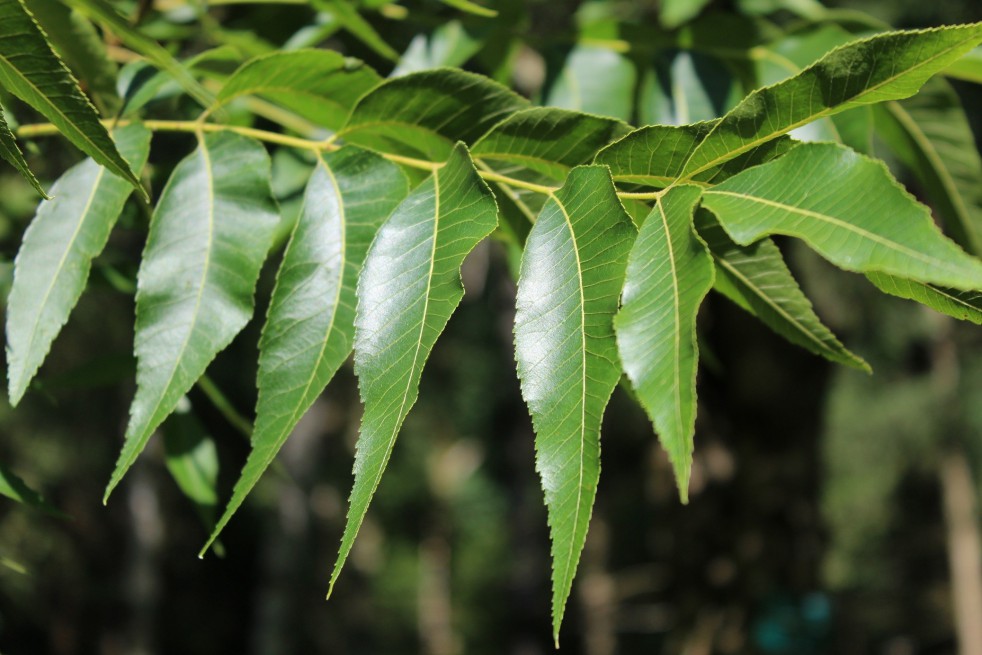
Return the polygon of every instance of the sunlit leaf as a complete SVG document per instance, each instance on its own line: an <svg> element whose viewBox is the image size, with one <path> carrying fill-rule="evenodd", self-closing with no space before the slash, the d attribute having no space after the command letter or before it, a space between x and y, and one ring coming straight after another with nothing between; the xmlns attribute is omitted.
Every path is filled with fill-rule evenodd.
<svg viewBox="0 0 982 655"><path fill-rule="evenodd" d="M837 48L794 77L772 86L753 92L719 122L692 153L684 168L685 178L691 178L787 132L820 118L864 105L909 97L915 93L925 81L982 41L982 23L969 25L881 34Z"/></svg>
<svg viewBox="0 0 982 655"><path fill-rule="evenodd" d="M439 0L447 5L464 12L480 16L489 17L493 17L498 15L497 11L479 4L470 0Z"/></svg>
<svg viewBox="0 0 982 655"><path fill-rule="evenodd" d="M696 215L696 224L699 234L705 241L713 257L716 270L714 288L790 342L837 363L868 371L869 367L863 360L847 350L815 314L811 303L801 290L784 261L780 251L772 240L765 238L746 246L740 246L732 241L708 210L699 210Z"/></svg>
<svg viewBox="0 0 982 655"><path fill-rule="evenodd" d="M929 210L915 201L889 174L882 162L865 157L837 144L801 144L779 159L743 172L704 192L703 201L737 243L747 245L766 235L783 234L801 238L824 257L844 270L885 273L924 282L966 289L982 289L982 262L966 254L940 232L931 219Z"/></svg>
<svg viewBox="0 0 982 655"><path fill-rule="evenodd" d="M669 29L673 29L687 22L695 17L708 5L710 0L661 0L660 5L659 18L662 25Z"/></svg>
<svg viewBox="0 0 982 655"><path fill-rule="evenodd" d="M731 70L719 59L698 53L683 50L661 53L644 75L639 98L640 119L643 124L682 125L715 119L721 116L737 104L743 94L739 82Z"/></svg>
<svg viewBox="0 0 982 655"><path fill-rule="evenodd" d="M66 67L51 49L43 33L19 0L0 0L0 85L33 107L51 121L65 137L97 162L127 180L143 193L140 183L118 151L92 105L80 90L76 81Z"/></svg>
<svg viewBox="0 0 982 655"><path fill-rule="evenodd" d="M692 459L696 409L696 376L698 365L698 349L695 330L697 311L713 284L714 270L712 256L693 228L693 212L701 194L698 187L686 185L674 187L658 199L654 208L643 224L629 256L621 309L614 321L618 348L623 366L673 465L682 502L687 502Z"/></svg>
<svg viewBox="0 0 982 655"><path fill-rule="evenodd" d="M600 426L605 407L621 375L612 325L624 276L627 255L636 231L616 196L608 171L600 166L574 168L563 187L548 199L526 242L518 285L515 325L515 348L522 393L530 411L536 434L536 466L544 489L552 541L553 581L553 628L556 641L592 512L600 470Z"/></svg>
<svg viewBox="0 0 982 655"><path fill-rule="evenodd" d="M465 147L457 145L445 165L437 169L400 204L378 232L367 255L357 289L358 303L355 322L355 369L365 407L355 457L353 485L347 522L331 581L332 589L344 564L389 459L403 421L417 398L420 376L429 353L463 295L459 269L466 255L495 228L497 221L494 197L474 168Z"/></svg>
<svg viewBox="0 0 982 655"><path fill-rule="evenodd" d="M306 189L303 208L280 268L260 346L258 382L259 390L252 450L228 506L211 539L217 536L271 463L301 417L310 407L351 352L354 329L356 285L367 251L377 229L408 192L408 183L397 166L370 152L351 147L319 157Z"/></svg>
<svg viewBox="0 0 982 655"><path fill-rule="evenodd" d="M147 443L151 435L200 376L217 353L226 347L252 316L254 291L259 271L269 249L278 218L269 187L270 165L267 153L260 143L230 132L216 132L203 138L194 152L178 164L160 198L151 225L138 276L135 352L137 357L137 391L131 407L125 443L106 492L107 498Z"/></svg>
<svg viewBox="0 0 982 655"><path fill-rule="evenodd" d="M91 262L105 247L112 229L133 189L129 182L113 174L89 158L66 172L52 187L52 199L42 202L34 219L25 234L15 265L14 283L8 303L6 328L9 394L11 404L16 406L48 352L51 344L67 320L87 284ZM151 133L139 124L118 129L114 134L119 150L135 171L142 170L148 155Z"/></svg>
<svg viewBox="0 0 982 655"><path fill-rule="evenodd" d="M548 89L543 104L561 108L586 112L631 121L634 105L634 97L637 74L634 64L625 56L608 48L590 45L577 45L567 54Z"/></svg>

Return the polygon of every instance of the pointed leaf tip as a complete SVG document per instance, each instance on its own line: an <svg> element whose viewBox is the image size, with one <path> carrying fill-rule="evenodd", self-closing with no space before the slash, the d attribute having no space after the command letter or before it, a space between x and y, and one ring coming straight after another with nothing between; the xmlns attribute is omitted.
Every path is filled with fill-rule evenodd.
<svg viewBox="0 0 982 655"><path fill-rule="evenodd" d="M608 168L599 166L574 167L562 188L548 198L528 237L519 275L515 322L515 354L523 396L529 408L536 434L536 467L542 483L548 513L551 541L554 631L557 638L588 528L600 472L600 423L608 401L621 376L612 323L624 277L627 256L636 233L632 221L619 203Z"/></svg>
<svg viewBox="0 0 982 655"><path fill-rule="evenodd" d="M368 252L357 287L358 302L355 321L354 363L365 408L356 449L353 484L347 522L331 580L333 586L348 555L385 468L404 419L415 402L422 370L433 346L464 294L459 271L465 257L497 227L497 208L491 192L477 173L464 145L456 145L447 162L411 192L380 228Z"/></svg>

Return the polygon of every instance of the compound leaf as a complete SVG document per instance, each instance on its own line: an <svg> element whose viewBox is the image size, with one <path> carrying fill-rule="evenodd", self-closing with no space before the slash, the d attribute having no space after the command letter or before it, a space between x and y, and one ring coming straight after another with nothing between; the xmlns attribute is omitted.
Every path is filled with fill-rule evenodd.
<svg viewBox="0 0 982 655"><path fill-rule="evenodd" d="M131 407L124 446L106 492L107 499L156 429L205 370L210 361L240 332L252 315L255 284L279 220L270 189L270 163L265 148L256 141L231 132L215 132L204 137L195 151L176 166L154 212L139 272L136 300L135 352L137 359L137 391Z"/></svg>
<svg viewBox="0 0 982 655"><path fill-rule="evenodd" d="M259 391L252 449L226 510L211 536L214 540L267 469L301 417L307 411L351 352L354 329L356 283L370 244L381 224L408 192L408 182L398 167L376 155L353 146L319 157L306 189L303 208L281 264L260 343L258 382Z"/></svg>
<svg viewBox="0 0 982 655"><path fill-rule="evenodd" d="M116 148L106 129L101 123L95 109L79 88L76 80L51 48L45 36L20 0L0 0L0 85L36 109L55 125L61 133L86 154L145 193L140 183Z"/></svg>
<svg viewBox="0 0 982 655"><path fill-rule="evenodd" d="M454 147L446 164L438 168L399 205L378 232L370 248L357 287L358 302L355 321L354 361L364 408L354 465L354 479L346 527L330 584L333 589L386 466L403 421L417 398L420 376L429 353L463 295L459 269L466 255L497 226L497 211L492 194L475 169L463 144Z"/></svg>
<svg viewBox="0 0 982 655"><path fill-rule="evenodd" d="M714 282L713 260L705 244L697 235L693 226L693 213L701 191L697 186L675 186L658 199L654 208L644 222L628 259L621 309L614 321L618 348L623 366L673 465L682 502L687 502L696 414L696 377L698 365L698 350L695 328L698 309Z"/></svg>
<svg viewBox="0 0 982 655"><path fill-rule="evenodd" d="M691 155L684 168L685 178L691 178L789 131L823 117L832 115L852 108L911 96L934 74L942 70L982 41L982 23L948 27L925 30L889 32L845 45L830 52L817 62L788 80L753 92L716 124Z"/></svg>
<svg viewBox="0 0 982 655"><path fill-rule="evenodd" d="M26 232L15 263L14 282L9 299L7 318L7 350L9 395L12 406L18 403L85 288L92 260L102 251L132 189L129 182L111 173L91 159L87 159L66 172L52 187L53 198L42 202L33 221ZM116 145L134 170L142 170L148 155L151 133L141 125L135 124L115 131Z"/></svg>
<svg viewBox="0 0 982 655"><path fill-rule="evenodd" d="M862 273L879 272L924 282L970 290L982 288L982 262L968 255L944 236L932 221L928 208L921 205L894 180L881 162L865 157L836 143L800 144L783 157L739 174L704 192L703 202L717 217L724 228L737 243L747 245L766 235L783 234L803 239L825 258L843 269Z"/></svg>
<svg viewBox="0 0 982 655"><path fill-rule="evenodd" d="M601 166L574 167L562 189L549 197L527 239L518 284L515 324L515 348L522 393L530 411L536 434L536 463L545 495L552 541L553 583L553 630L557 640L567 601L585 539L599 479L600 426L605 407L621 375L612 325L624 276L627 255L636 231L618 199L608 171Z"/></svg>
<svg viewBox="0 0 982 655"><path fill-rule="evenodd" d="M772 240L765 238L746 246L741 246L733 242L708 210L699 210L696 215L696 224L699 234L705 241L714 259L716 271L714 289L753 315L774 331L792 343L837 363L868 371L868 364L845 348L814 312L811 303L802 291L785 263L780 251Z"/></svg>

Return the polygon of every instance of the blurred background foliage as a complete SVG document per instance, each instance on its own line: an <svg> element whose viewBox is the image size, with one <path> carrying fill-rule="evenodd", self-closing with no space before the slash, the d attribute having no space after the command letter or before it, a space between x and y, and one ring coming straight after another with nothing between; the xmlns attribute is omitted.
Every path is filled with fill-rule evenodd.
<svg viewBox="0 0 982 655"><path fill-rule="evenodd" d="M68 518L0 503L0 652L7 654L157 653L515 654L550 653L548 530L533 459L532 430L515 378L511 341L514 261L501 243L486 243L465 263L466 298L434 352L413 411L343 578L329 603L323 597L343 524L360 405L350 368L343 370L299 426L274 467L223 536L223 557L195 558L220 499L225 499L245 458L258 328L252 327L222 354L107 507L98 502L117 453L133 388L132 286L147 219L132 203L95 268L90 286L27 398L16 412L0 399L0 460ZM669 464L641 411L618 390L605 419L603 475L591 529L561 640L563 653L939 654L971 651L957 607L959 573L979 568L977 497L982 474L982 331L876 292L864 279L839 272L791 243L782 243L822 317L875 369L874 377L838 368L790 346L717 296L701 315L704 358L691 504L679 506ZM159 0L120 6L187 63L204 79L219 79L245 58L284 47L326 46L365 59L385 75L442 65L461 66L493 76L541 102L621 117L635 123L696 121L724 113L765 73L753 58L728 56L775 40L819 9L813 0L713 0L690 24L669 32L657 20L686 22L687 2L501 0L496 20L467 16L430 0L362 3L364 22L352 18L343 2L235 4ZM828 2L843 27L860 34L882 21L903 28L982 20L979 0L837 0ZM12 169L0 177L0 297L9 289L12 261L37 199ZM310 164L285 149L274 154L274 179L288 232ZM130 93L128 112L144 104L149 116L195 115L195 106L164 79ZM61 141L49 139L26 143L30 164L42 180L51 180L79 157ZM190 147L190 137L155 136L150 174L155 189ZM109 38L123 87L149 79L145 65ZM955 83L978 142L982 130L982 89ZM24 123L38 120L27 107L2 94L6 114ZM923 197L917 182L898 162L891 162L913 193ZM228 120L246 123L252 114L233 104ZM268 265L258 298L268 297L274 268Z"/></svg>

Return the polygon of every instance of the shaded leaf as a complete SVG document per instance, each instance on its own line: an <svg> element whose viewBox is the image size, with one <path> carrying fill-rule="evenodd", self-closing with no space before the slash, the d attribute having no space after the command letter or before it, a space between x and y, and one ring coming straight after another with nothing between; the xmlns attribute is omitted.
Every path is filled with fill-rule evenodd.
<svg viewBox="0 0 982 655"><path fill-rule="evenodd" d="M968 289L982 288L982 263L963 252L934 225L928 209L914 200L889 174L882 162L865 157L837 144L801 144L781 158L739 174L704 192L703 202L718 218L723 227L738 244L747 245L765 235L782 234L801 238L824 257L844 270L886 273L925 282Z"/></svg>
<svg viewBox="0 0 982 655"><path fill-rule="evenodd" d="M9 298L6 324L9 395L11 404L16 406L49 351L50 346L64 325L86 286L92 260L102 251L132 189L130 184L89 158L67 171L52 187L53 198L40 204L36 215L26 232L15 263L14 284ZM141 125L135 124L116 130L115 136L118 149L135 171L142 170L148 156L151 133Z"/></svg>
<svg viewBox="0 0 982 655"><path fill-rule="evenodd" d="M212 94L202 87L182 64L176 60L167 50L154 40L144 34L135 26L111 4L105 0L63 0L70 6L94 21L100 23L117 37L126 45L147 58L153 65L169 74L192 97L204 107L209 107L214 101Z"/></svg>
<svg viewBox="0 0 982 655"><path fill-rule="evenodd" d="M497 123L509 115L528 106L527 101L508 89L484 77L455 69L435 69L388 80L371 91L358 102L339 136L348 142L379 150L432 161L445 161L458 140L470 145Z"/></svg>
<svg viewBox="0 0 982 655"><path fill-rule="evenodd" d="M68 66L86 86L88 92L104 115L112 115L119 109L120 101L115 85L117 66L109 59L104 42L91 23L58 0L25 0L25 4L38 21L52 45Z"/></svg>
<svg viewBox="0 0 982 655"><path fill-rule="evenodd" d="M460 20L452 20L440 25L429 34L417 34L412 40L390 76L395 77L424 70L446 66L451 67L461 67L483 47L483 41L465 27Z"/></svg>
<svg viewBox="0 0 982 655"><path fill-rule="evenodd" d="M135 352L137 357L137 391L131 407L125 443L105 494L107 498L147 443L151 435L200 376L215 355L227 346L252 316L254 288L279 218L269 187L270 165L267 153L260 143L230 132L216 132L203 137L195 151L178 164L162 194L153 217L138 276Z"/></svg>
<svg viewBox="0 0 982 655"><path fill-rule="evenodd" d="M694 18L709 4L710 0L660 0L659 20L666 29L674 29Z"/></svg>
<svg viewBox="0 0 982 655"><path fill-rule="evenodd" d="M314 123L333 129L340 127L359 98L381 81L375 71L360 61L345 57L333 51L309 49L275 53L250 60L232 75L217 96L216 108L242 95L254 95L284 107Z"/></svg>
<svg viewBox="0 0 982 655"><path fill-rule="evenodd" d="M354 358L361 396L365 406L355 457L353 485L347 522L331 581L333 589L386 466L403 421L417 398L420 376L429 353L463 295L459 269L466 255L495 228L497 222L494 198L470 161L466 148L458 144L445 165L437 169L400 204L378 232L370 248L358 283Z"/></svg>
<svg viewBox="0 0 982 655"><path fill-rule="evenodd" d="M721 116L737 104L743 94L739 82L729 68L718 59L700 53L681 50L662 53L644 75L639 100L640 119L643 124L682 125L715 119Z"/></svg>
<svg viewBox="0 0 982 655"><path fill-rule="evenodd" d="M950 65L943 71L944 75L956 79L982 84L982 47L977 47Z"/></svg>
<svg viewBox="0 0 982 655"><path fill-rule="evenodd" d="M33 107L51 121L65 137L97 162L128 181L145 194L136 177L118 151L92 105L80 90L75 79L53 51L35 21L19 0L0 0L0 19L3 27L0 31L0 85Z"/></svg>
<svg viewBox="0 0 982 655"><path fill-rule="evenodd" d="M948 234L962 246L976 255L982 255L982 161L977 150L972 145L974 136L957 94L944 80L935 78L929 81L917 95L904 101L885 103L874 108L877 133L902 163L915 174L930 205L939 213Z"/></svg>
<svg viewBox="0 0 982 655"><path fill-rule="evenodd" d="M613 117L623 120L631 120L633 112L635 87L637 75L634 64L626 57L608 48L590 45L576 45L566 56L548 89L542 104L572 110Z"/></svg>
<svg viewBox="0 0 982 655"><path fill-rule="evenodd" d="M30 169L3 114L2 109L0 109L0 156L9 163L15 167L43 198L48 198L48 196Z"/></svg>
<svg viewBox="0 0 982 655"><path fill-rule="evenodd" d="M914 94L926 80L982 41L982 23L917 31L890 32L854 42L834 50L793 78L753 92L719 122L693 152L684 168L685 178L691 178L789 131L823 117L864 105L908 97Z"/></svg>
<svg viewBox="0 0 982 655"><path fill-rule="evenodd" d="M0 494L25 505L55 517L66 518L63 513L45 500L42 495L29 487L24 481L5 466L0 464Z"/></svg>
<svg viewBox="0 0 982 655"><path fill-rule="evenodd" d="M545 495L552 543L553 581L553 628L556 641L587 531L600 473L600 424L607 402L621 375L613 329L613 319L635 230L616 195L609 173L600 166L574 168L563 187L548 199L527 240L518 283L515 324L515 348L522 393L530 411L536 434L536 465Z"/></svg>
<svg viewBox="0 0 982 655"><path fill-rule="evenodd" d="M714 288L790 342L837 363L866 371L870 371L868 364L845 348L814 312L811 303L801 290L774 242L765 238L746 246L740 246L732 241L709 211L701 210L696 213L696 224L699 234L705 241L713 257L716 273Z"/></svg>
<svg viewBox="0 0 982 655"><path fill-rule="evenodd" d="M656 205L643 224L628 259L621 309L614 321L618 349L623 366L673 465L682 502L687 502L692 459L696 409L696 377L698 365L698 348L695 329L698 309L714 282L713 260L706 246L693 230L693 212L700 195L700 188L688 185L674 187L656 201Z"/></svg>
<svg viewBox="0 0 982 655"><path fill-rule="evenodd" d="M356 283L370 244L379 227L409 190L400 168L376 155L350 146L319 159L305 191L304 206L281 265L260 344L258 381L259 391L252 449L227 509L212 534L214 540L272 462L301 417L307 411L351 352L354 329Z"/></svg>
<svg viewBox="0 0 982 655"><path fill-rule="evenodd" d="M398 62L399 54L382 38L371 24L360 15L356 6L348 0L314 0L313 4L317 7L330 13L343 28L380 56L391 61Z"/></svg>
<svg viewBox="0 0 982 655"><path fill-rule="evenodd" d="M941 313L982 326L982 291L965 291L921 283L906 279L879 273L871 273L866 276L877 288L886 293L903 298L914 300Z"/></svg>

